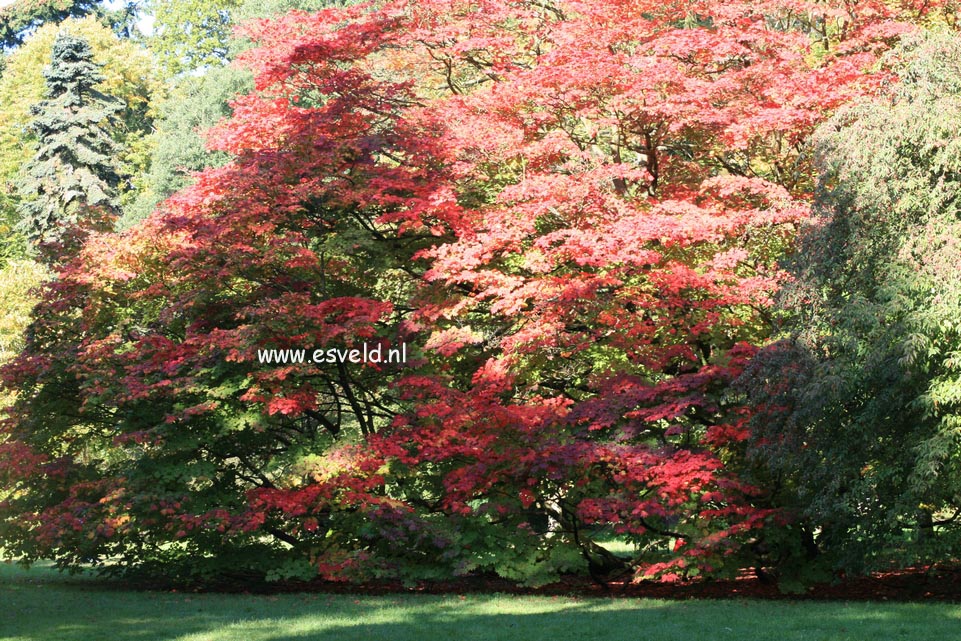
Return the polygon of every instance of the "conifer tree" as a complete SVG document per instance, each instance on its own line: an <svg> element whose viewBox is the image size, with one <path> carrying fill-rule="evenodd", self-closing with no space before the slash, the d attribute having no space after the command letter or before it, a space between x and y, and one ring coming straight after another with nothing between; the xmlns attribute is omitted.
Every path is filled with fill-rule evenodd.
<svg viewBox="0 0 961 641"><path fill-rule="evenodd" d="M108 132L115 115L122 107L120 103L96 90L95 85L102 80L98 65L92 61L92 50L87 42L77 37L61 34L54 43L51 66L44 71L49 97L31 108L35 118L30 126L37 135L39 143L36 155L28 164L19 187L22 197L21 222L28 238L39 247L65 247L91 229L105 228L117 213L117 188L121 180L116 161L118 147Z"/></svg>

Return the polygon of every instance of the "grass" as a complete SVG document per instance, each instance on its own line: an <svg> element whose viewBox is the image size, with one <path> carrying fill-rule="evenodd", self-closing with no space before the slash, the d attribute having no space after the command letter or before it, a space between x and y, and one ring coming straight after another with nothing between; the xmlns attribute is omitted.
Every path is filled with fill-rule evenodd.
<svg viewBox="0 0 961 641"><path fill-rule="evenodd" d="M570 597L523 597L499 595L436 596L410 595L368 597L316 594L260 596L123 591L89 578L69 579L43 567L25 571L0 562L0 641L208 641L411 640L504 641L598 639L609 641L631 640L736 641L763 640L790 641L881 641L892 639L919 641L961 638L961 604L898 604L732 601L685 601L586 599Z"/></svg>

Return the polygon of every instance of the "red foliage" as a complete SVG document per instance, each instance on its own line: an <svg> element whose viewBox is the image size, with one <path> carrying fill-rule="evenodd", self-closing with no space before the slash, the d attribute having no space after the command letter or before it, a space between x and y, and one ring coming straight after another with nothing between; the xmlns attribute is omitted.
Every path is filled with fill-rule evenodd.
<svg viewBox="0 0 961 641"><path fill-rule="evenodd" d="M230 165L205 172L140 227L120 236L96 236L49 288L33 346L4 372L10 384L36 391L71 382L85 415L65 425L111 416L102 429L134 459L173 452L168 465L216 461L219 468L158 489L154 477L109 477L86 508L73 490L23 528L70 528L68 513L83 512L109 538L121 530L98 511L126 485L137 496L123 505L177 540L211 530L228 537L265 531L302 550L331 577L372 562L372 538L358 522L373 521L392 554L412 539L441 550L450 544L427 524L437 512L457 523L525 525L533 510L550 517L560 537L594 555L590 534L603 525L640 543L662 540L660 560L637 559L637 574L675 577L693 567L714 567L769 515L752 507L753 489L740 483L727 466L745 437L744 411L727 390L768 330L762 315L782 277L775 260L806 213L810 173L798 151L808 134L831 110L883 81L867 71L919 14L941 9L933 2L656 2L625 0L536 2L401 0L252 22L244 30L258 45L240 57L255 72L257 91L234 101L234 116L210 132L210 146L236 155ZM407 340L422 346L407 370L255 364L257 349L358 344L366 340ZM19 478L34 476L55 446L30 432L44 395L27 394L15 410L0 467ZM324 447L308 420L318 421L336 440L355 430L364 447ZM286 472L305 453L323 453L327 472ZM197 478L215 486L208 494L190 491ZM355 421L340 420L343 405Z"/></svg>

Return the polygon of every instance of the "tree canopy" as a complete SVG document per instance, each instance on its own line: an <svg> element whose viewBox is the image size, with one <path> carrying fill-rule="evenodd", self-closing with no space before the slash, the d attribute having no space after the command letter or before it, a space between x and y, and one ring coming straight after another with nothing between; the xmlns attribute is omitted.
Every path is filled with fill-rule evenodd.
<svg viewBox="0 0 961 641"><path fill-rule="evenodd" d="M209 65L222 65L228 60L231 19L231 10L240 5L240 0L162 0L150 3L148 7L154 18L151 46L157 53L161 66L171 75Z"/></svg>
<svg viewBox="0 0 961 641"><path fill-rule="evenodd" d="M23 44L24 39L29 32L43 24L58 23L69 17L82 17L94 11L99 2L95 0L19 0L0 8L0 44L4 49Z"/></svg>
<svg viewBox="0 0 961 641"><path fill-rule="evenodd" d="M953 516L961 506L957 431L961 391L958 320L959 283L957 275L960 203L958 199L961 121L961 49L952 33L913 39L885 60L901 78L882 98L844 109L820 129L814 139L821 172L814 210L816 215L792 261L797 279L783 294L785 308L791 311L788 339L771 346L758 362L755 384L768 409L758 415L757 432L764 466L789 482L780 489L798 517L820 529L816 540L829 562L857 570L889 562L893 554L913 563L955 554L960 542Z"/></svg>
<svg viewBox="0 0 961 641"><path fill-rule="evenodd" d="M95 229L56 261L56 275L43 285L20 354L2 370L3 383L17 397L0 429L0 543L26 561L50 557L64 568L111 559L117 571L145 571L179 580L439 578L485 571L532 585L571 571L667 580L775 567L820 554L840 569L902 551L904 523L930 535L954 505L955 296L938 294L954 278L955 54L908 43L932 23L952 22L951 4L934 2L701 2L694 5L631 0L393 1L306 8L243 22L232 47L241 72L209 63L225 54L222 26L256 6L210 5L220 22L189 18L213 48L191 44L194 59L158 35L174 84L136 207L126 206L126 230ZM337 353L403 352L405 362L352 362ZM107 161L109 140L98 133L89 158ZM224 115L205 135L205 151L193 131ZM603 544L615 537L632 551L614 554ZM200 6L184 0L169 9L189 13ZM779 329L799 336L768 345ZM44 152L57 128L37 139Z"/></svg>

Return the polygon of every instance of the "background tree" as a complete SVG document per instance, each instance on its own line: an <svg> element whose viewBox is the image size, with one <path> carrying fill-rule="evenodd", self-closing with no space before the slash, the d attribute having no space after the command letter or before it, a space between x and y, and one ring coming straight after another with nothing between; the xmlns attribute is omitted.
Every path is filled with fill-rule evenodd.
<svg viewBox="0 0 961 641"><path fill-rule="evenodd" d="M34 29L45 23L58 23L69 17L82 17L96 10L100 0L19 0L0 8L0 44L4 48L9 48L23 44L24 38Z"/></svg>
<svg viewBox="0 0 961 641"><path fill-rule="evenodd" d="M20 198L16 186L25 165L37 152L36 133L28 126L33 117L29 108L43 99L47 90L43 71L50 63L54 41L60 31L82 38L89 43L103 78L96 86L97 90L122 102L124 108L117 113L119 125L110 131L119 146L116 157L122 173L132 177L130 182L124 181L120 186L120 204L124 205L133 200L146 185L142 177L149 163L153 140L147 136L153 126L156 103L161 101L165 90L157 75L155 66L148 53L131 42L122 40L91 16L81 20L68 20L58 25L53 24L42 26L20 47L10 54L7 73L0 78L0 222L6 229L16 230L17 211ZM3 246L7 248L6 254L14 258L23 256L25 243L12 233L4 236Z"/></svg>
<svg viewBox="0 0 961 641"><path fill-rule="evenodd" d="M0 363L6 363L13 359L24 347L24 330L29 323L33 306L37 300L32 293L48 275L42 266L34 262L20 259L12 262L0 268L0 319ZM7 406L12 401L12 397L8 395L0 398L0 406Z"/></svg>
<svg viewBox="0 0 961 641"><path fill-rule="evenodd" d="M153 33L148 40L150 48L155 52L163 69L172 76L226 64L242 45L231 35L232 28L245 21L256 18L266 18L291 10L316 10L331 6L350 4L352 0L269 0L265 1L247 0L162 0L148 2L145 8L154 18Z"/></svg>
<svg viewBox="0 0 961 641"><path fill-rule="evenodd" d="M230 114L230 100L252 89L252 78L248 71L227 66L208 69L201 76L184 76L172 87L169 96L159 107L156 128L147 141L151 147L148 168L140 175L136 197L125 209L120 226L126 228L144 219L164 200L191 182L193 174L207 168L223 165L230 158L226 153L208 150L202 133Z"/></svg>
<svg viewBox="0 0 961 641"><path fill-rule="evenodd" d="M149 39L150 47L156 54L162 68L171 76L208 66L222 66L228 59L232 12L242 0L181 0L149 2L146 9L154 17L153 32Z"/></svg>
<svg viewBox="0 0 961 641"><path fill-rule="evenodd" d="M777 544L781 560L814 566L818 558L830 570L862 571L892 563L926 562L956 556L961 545L957 520L961 507L961 443L958 438L961 413L961 335L958 324L961 281L958 277L961 161L961 48L954 33L912 39L885 60L901 80L876 100L845 109L820 129L814 139L820 172L814 221L807 229L791 262L796 281L783 294L783 309L790 312L785 339L763 351L746 382L762 408L754 423L755 454L773 501L793 515L793 533Z"/></svg>
<svg viewBox="0 0 961 641"><path fill-rule="evenodd" d="M117 146L107 129L114 126L114 117L122 108L121 103L97 91L94 86L104 79L93 59L93 53L87 41L62 33L53 44L51 66L44 71L48 98L31 108L35 118L30 125L38 138L38 151L26 168L26 175L18 187L22 197L20 212L29 239L38 245L60 245L77 231L109 228L117 214L117 189L121 179L116 161Z"/></svg>

